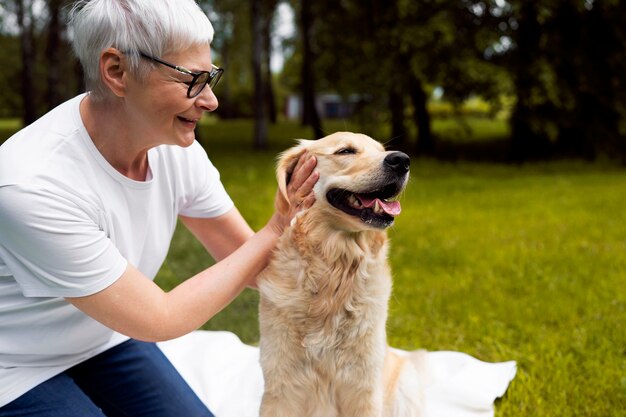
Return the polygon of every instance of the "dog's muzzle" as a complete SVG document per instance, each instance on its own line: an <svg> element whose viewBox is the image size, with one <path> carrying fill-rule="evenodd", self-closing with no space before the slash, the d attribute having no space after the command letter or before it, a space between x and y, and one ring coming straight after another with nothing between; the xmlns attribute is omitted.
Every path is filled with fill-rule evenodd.
<svg viewBox="0 0 626 417"><path fill-rule="evenodd" d="M401 211L400 201L394 200L404 188L407 181L410 165L410 158L404 152L392 152L385 157L382 164L384 175L368 190L351 190L335 188L328 191L326 197L332 206L351 216L359 217L362 222L376 228L385 228L393 224L394 219Z"/></svg>

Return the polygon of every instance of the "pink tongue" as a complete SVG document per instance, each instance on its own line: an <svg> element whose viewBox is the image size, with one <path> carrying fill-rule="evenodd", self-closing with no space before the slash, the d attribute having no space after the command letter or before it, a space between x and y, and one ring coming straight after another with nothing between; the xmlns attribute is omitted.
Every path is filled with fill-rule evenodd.
<svg viewBox="0 0 626 417"><path fill-rule="evenodd" d="M373 207L377 200L383 211L389 215L394 216L399 215L401 211L401 205L399 201L386 202L377 198L373 199L370 199L360 195L355 196L360 200L364 207L369 208Z"/></svg>

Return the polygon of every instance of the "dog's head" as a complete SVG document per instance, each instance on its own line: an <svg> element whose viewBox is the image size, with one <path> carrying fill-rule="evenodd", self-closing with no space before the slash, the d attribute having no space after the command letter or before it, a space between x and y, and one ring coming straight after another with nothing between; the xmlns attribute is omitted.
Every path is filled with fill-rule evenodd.
<svg viewBox="0 0 626 417"><path fill-rule="evenodd" d="M317 170L321 176L314 189L316 202L309 210L323 211L324 219L337 227L351 231L360 231L374 228L383 229L391 225L401 209L400 204L396 199L408 181L410 158L402 152L386 151L380 143L365 135L345 132L339 132L314 141L300 140L298 145L281 154L277 170L279 188L284 195L291 173L301 153L306 150L317 158Z"/></svg>

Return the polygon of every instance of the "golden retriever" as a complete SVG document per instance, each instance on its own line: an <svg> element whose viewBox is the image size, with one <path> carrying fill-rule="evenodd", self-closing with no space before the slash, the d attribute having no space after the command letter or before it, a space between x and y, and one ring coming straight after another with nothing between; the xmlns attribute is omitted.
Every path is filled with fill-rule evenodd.
<svg viewBox="0 0 626 417"><path fill-rule="evenodd" d="M277 169L279 188L284 193L292 169L303 149L316 156L320 178L314 189L316 202L296 216L279 241L268 266L259 277L258 282L261 296L259 314L261 335L260 350L265 386L261 407L261 417L417 417L423 407L418 370L422 357L421 351L400 356L387 346L385 329L388 303L392 284L388 262L386 229L400 212L400 203L396 199L407 183L410 159L403 152L389 152L378 142L365 135L339 132L316 141L301 140L298 145L282 154Z"/></svg>

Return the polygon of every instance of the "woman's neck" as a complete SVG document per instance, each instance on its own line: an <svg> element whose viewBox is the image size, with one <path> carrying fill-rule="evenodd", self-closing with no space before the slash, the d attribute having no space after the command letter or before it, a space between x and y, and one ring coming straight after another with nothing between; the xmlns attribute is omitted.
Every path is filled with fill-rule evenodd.
<svg viewBox="0 0 626 417"><path fill-rule="evenodd" d="M132 124L128 122L127 117L116 99L99 101L95 100L88 94L80 103L80 115L87 131L95 146L105 159L121 174L131 179L139 181L145 181L149 166L147 157L150 147L141 143L139 134L132 132Z"/></svg>

